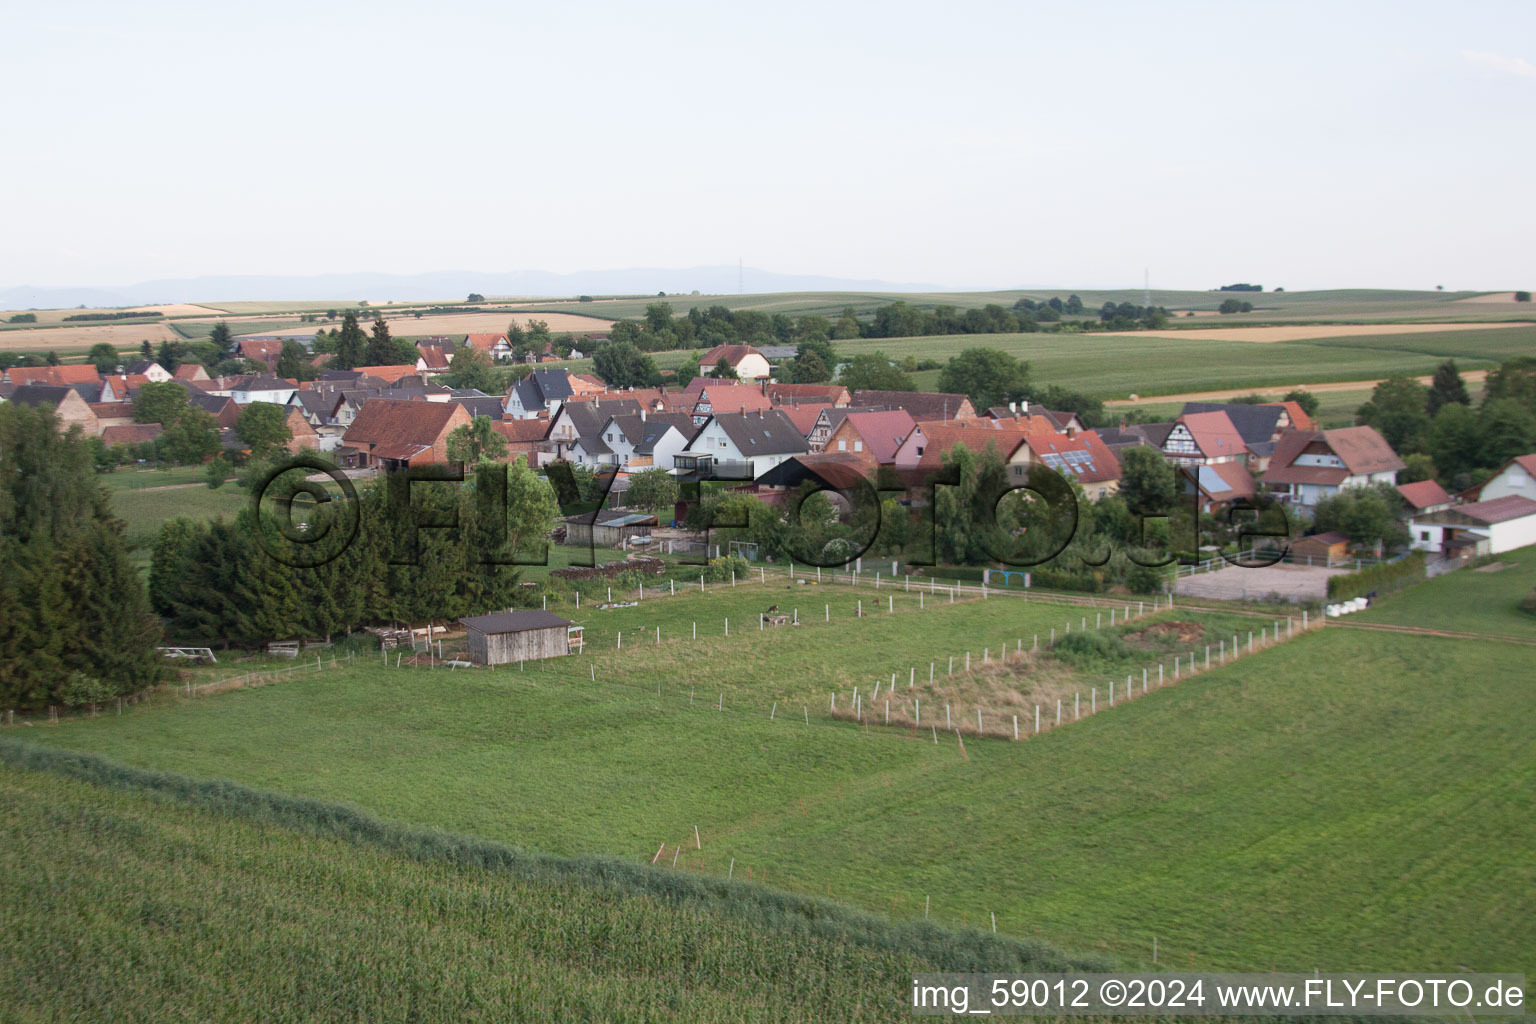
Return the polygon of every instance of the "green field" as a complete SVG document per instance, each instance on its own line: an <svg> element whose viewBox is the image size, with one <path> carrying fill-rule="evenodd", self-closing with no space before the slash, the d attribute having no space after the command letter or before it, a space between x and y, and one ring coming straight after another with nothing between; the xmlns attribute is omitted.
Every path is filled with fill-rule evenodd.
<svg viewBox="0 0 1536 1024"><path fill-rule="evenodd" d="M1523 648L1330 628L1125 703L1123 664L1086 663L1077 685L1098 684L1098 713L1026 742L956 737L835 720L826 713L832 690L846 711L852 690L934 661L942 689L947 655L1007 642L1080 615L1080 610L1003 598L855 618L849 589L728 587L607 613L584 608L593 653L516 670L383 670L364 663L210 697L163 697L144 707L25 731L29 741L99 752L127 763L353 803L388 819L466 832L563 854L610 853L636 862L676 851L680 869L750 877L904 919L921 917L925 896L944 924L975 924L995 912L1000 932L1145 963L1156 934L1164 962L1200 967L1517 969L1536 943L1530 900L1536 879L1527 851L1536 834L1536 705L1523 690ZM723 617L777 594L801 609L804 627L760 632ZM1051 665L1026 659L1018 689L1049 685ZM1112 671L1122 680L1120 705L1104 707ZM804 614L834 600L832 624ZM989 707L995 736L1006 718ZM699 641L683 629L699 620Z"/></svg>
<svg viewBox="0 0 1536 1024"><path fill-rule="evenodd" d="M181 516L197 519L211 519L220 515L231 518L250 500L248 492L230 483L214 491L202 484L181 486L158 490L153 483L145 483L143 487L114 487L111 478L121 474L108 474L106 482L112 490L111 499L112 509L126 524L125 534L128 542L141 550L146 550L158 538L163 521ZM138 474L133 474L131 478L136 484ZM201 476L202 470L198 467L196 475Z"/></svg>
<svg viewBox="0 0 1536 1024"><path fill-rule="evenodd" d="M1536 587L1536 545L1493 557L1503 567L1495 570L1464 568L1380 599L1365 611L1352 615L1348 620L1513 636L1536 639L1536 616L1519 610L1519 602Z"/></svg>
<svg viewBox="0 0 1536 1024"><path fill-rule="evenodd" d="M558 861L493 846L389 829L334 808L296 806L221 787L217 793L184 780L146 779L99 765L49 765L99 784L9 766L0 768L0 904L8 909L0 956L8 1019L249 1021L259 1019L506 1021L599 1020L898 1020L911 973L941 969L1059 969L1073 962L1041 948L927 927L895 927L830 906L743 884L730 885L609 862Z"/></svg>
<svg viewBox="0 0 1536 1024"><path fill-rule="evenodd" d="M1442 359L1454 356L1463 370L1489 368L1498 360L1536 345L1536 326L1501 329L1307 341L1258 343L1218 340L1192 330L1187 337L1167 338L1130 335L1034 334L945 336L897 339L863 339L838 342L838 352L848 355L880 351L898 360L907 358L944 360L967 347L997 348L1028 362L1033 381L1063 386L1103 398L1240 388L1288 388L1305 384L1380 378L1396 373L1428 376ZM919 387L936 387L938 371L915 374ZM1466 355L1470 349L1490 353L1485 359ZM1464 340L1470 337L1482 338L1478 345ZM1375 342L1370 346L1354 343L1362 340Z"/></svg>
<svg viewBox="0 0 1536 1024"><path fill-rule="evenodd" d="M206 467L200 466L168 466L145 469L123 467L111 473L100 474L97 479L112 491L130 491L205 482Z"/></svg>

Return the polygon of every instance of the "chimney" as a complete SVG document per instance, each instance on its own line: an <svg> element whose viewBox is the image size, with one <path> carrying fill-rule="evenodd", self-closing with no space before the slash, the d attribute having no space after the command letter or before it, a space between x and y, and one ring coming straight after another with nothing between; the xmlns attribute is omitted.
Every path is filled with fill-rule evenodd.
<svg viewBox="0 0 1536 1024"><path fill-rule="evenodd" d="M1018 403L1015 401L1010 401L1008 404L1009 411L1017 416L1018 410Z"/></svg>

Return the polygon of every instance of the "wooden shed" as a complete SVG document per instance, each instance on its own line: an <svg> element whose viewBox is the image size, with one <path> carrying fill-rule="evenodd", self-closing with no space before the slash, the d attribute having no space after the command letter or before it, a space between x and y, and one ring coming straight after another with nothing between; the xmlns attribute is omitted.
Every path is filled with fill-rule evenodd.
<svg viewBox="0 0 1536 1024"><path fill-rule="evenodd" d="M1339 532L1331 531L1304 537L1291 543L1289 548L1294 560L1310 565L1331 565L1347 558L1348 538Z"/></svg>
<svg viewBox="0 0 1536 1024"><path fill-rule="evenodd" d="M571 621L545 611L530 610L498 613L459 619L467 630L467 644L471 662L480 665L497 665L568 655L572 649L571 631L578 628Z"/></svg>
<svg viewBox="0 0 1536 1024"><path fill-rule="evenodd" d="M658 526L658 516L648 513L605 509L598 511L594 519L592 512L563 517L562 521L567 524L567 543L574 544L594 543L599 546L619 546L632 536L649 537L651 527Z"/></svg>

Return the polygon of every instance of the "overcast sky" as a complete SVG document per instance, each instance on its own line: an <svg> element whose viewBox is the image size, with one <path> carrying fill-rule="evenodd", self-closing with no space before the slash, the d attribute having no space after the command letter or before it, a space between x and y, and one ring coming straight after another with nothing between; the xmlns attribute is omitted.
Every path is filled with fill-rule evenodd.
<svg viewBox="0 0 1536 1024"><path fill-rule="evenodd" d="M1497 289L1534 286L1532 188L1536 136L1536 6L1529 3L900 3L473 3L192 3L53 0L8 6L1 76L0 285L112 285L170 276L598 268L736 263L772 270L959 286L1139 286L1147 266L1154 286L1204 288L1239 279L1297 288L1363 286Z"/></svg>

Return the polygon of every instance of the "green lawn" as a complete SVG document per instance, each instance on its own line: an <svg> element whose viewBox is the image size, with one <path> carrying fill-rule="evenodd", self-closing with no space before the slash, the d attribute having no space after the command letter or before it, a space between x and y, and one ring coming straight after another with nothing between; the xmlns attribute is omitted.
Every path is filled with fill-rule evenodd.
<svg viewBox="0 0 1536 1024"><path fill-rule="evenodd" d="M1495 570L1464 568L1380 599L1371 608L1351 616L1350 621L1371 622L1536 638L1536 617L1519 609L1519 602L1536 587L1536 546L1530 546L1494 557L1505 567Z"/></svg>
<svg viewBox="0 0 1536 1024"><path fill-rule="evenodd" d="M113 491L128 491L194 483L205 484L206 466L166 466L157 468L142 469L134 468L120 468L113 472L98 475L97 479Z"/></svg>
<svg viewBox="0 0 1536 1024"><path fill-rule="evenodd" d="M1536 721L1524 648L1338 629L1314 634L1124 703L1124 661L1083 662L1075 686L1098 685L1099 714L1069 724L1023 743L951 735L851 723L826 714L832 690L847 711L852 690L897 676L899 700L910 669L936 663L935 702L946 693L947 656L1020 639L1069 620L1080 631L1079 610L1002 598L914 610L915 595L898 595L897 610L856 617L848 589L728 587L604 613L583 607L592 653L509 671L385 670L366 663L212 697L166 697L123 713L27 729L27 740L96 751L129 763L354 803L389 819L457 830L564 854L604 853L648 861L661 843L689 869L751 877L910 920L931 896L935 920L972 925L996 913L999 931L1143 962L1156 934L1164 963L1210 967L1370 969L1518 969L1536 943L1536 870L1527 854L1536 830ZM753 610L776 593L807 625L757 632ZM1008 685L1029 695L1059 682L1059 665L1028 659ZM1223 617L1206 623L1206 636L1239 629ZM1119 677L1120 704L1106 708L1107 685ZM833 622L814 621L833 602ZM989 707L994 735L1004 717Z"/></svg>
<svg viewBox="0 0 1536 1024"><path fill-rule="evenodd" d="M0 937L0 972L10 1019L249 1021L253 1020L462 1021L861 1021L910 1019L902 1004L914 971L1059 969L1073 962L1049 952L980 935L898 927L746 884L722 885L663 869L533 858L480 843L481 864L430 837L380 829L348 831L354 817L343 811L275 806L248 792L143 792L128 787L152 782L97 768L102 785L7 766L0 769L0 902L7 924Z"/></svg>
<svg viewBox="0 0 1536 1024"><path fill-rule="evenodd" d="M147 549L158 538L161 525L166 520L181 516L197 519L211 519L218 516L233 517L249 500L248 492L232 484L227 484L216 491L203 485L179 487L167 490L115 488L112 494L112 509L126 524L126 537L129 543L141 549Z"/></svg>

